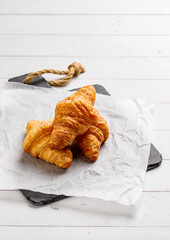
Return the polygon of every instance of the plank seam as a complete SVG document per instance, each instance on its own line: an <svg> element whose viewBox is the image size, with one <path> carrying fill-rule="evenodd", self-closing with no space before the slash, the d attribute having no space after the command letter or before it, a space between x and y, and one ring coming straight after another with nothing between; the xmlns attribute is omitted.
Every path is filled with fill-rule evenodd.
<svg viewBox="0 0 170 240"><path fill-rule="evenodd" d="M170 34L141 34L143 33L135 34L115 34L117 33L111 34L104 33L102 34L98 34L94 33L88 34L89 33L83 34L78 34L74 33L70 34L66 34L60 33L61 34L53 33L5 33L1 34L0 32L0 36L104 36L108 37L113 36L113 37L116 36L121 36L119 37L124 36L122 37L128 36L126 37L130 36L139 37L137 36L148 37L169 37L170 35Z"/></svg>
<svg viewBox="0 0 170 240"><path fill-rule="evenodd" d="M139 226L141 225L133 226L125 226L121 225L123 226L112 225L108 226L102 225L95 226L97 225L76 225L72 226L68 225L17 225L11 224L13 225L8 225L4 224L6 225L0 225L0 227L16 227L27 228L31 227L36 228L42 227L49 228L66 228L64 227L71 228L123 228L121 227L126 228L159 228L157 227L162 228L170 228L170 225L162 226L144 226L146 225Z"/></svg>
<svg viewBox="0 0 170 240"><path fill-rule="evenodd" d="M166 16L170 16L170 13L138 13L85 13L81 12L83 13L0 13L0 16L154 16L159 17Z"/></svg>
<svg viewBox="0 0 170 240"><path fill-rule="evenodd" d="M160 59L164 58L164 59L168 58L169 60L170 56L170 55L154 56L156 55L152 56L125 56L127 55L123 56L118 56L120 55L115 56L103 55L104 56L87 55L83 56L85 55L77 55L79 56L71 55L67 56L63 55L6 55L0 54L0 58L10 58L8 57L17 58L22 58L24 57L29 58L33 57L31 58L41 58L45 57L46 59L46 57L55 58L80 58L78 57L85 58L113 58L111 59L120 58L139 58L144 59L142 58L147 59L155 59L160 58Z"/></svg>

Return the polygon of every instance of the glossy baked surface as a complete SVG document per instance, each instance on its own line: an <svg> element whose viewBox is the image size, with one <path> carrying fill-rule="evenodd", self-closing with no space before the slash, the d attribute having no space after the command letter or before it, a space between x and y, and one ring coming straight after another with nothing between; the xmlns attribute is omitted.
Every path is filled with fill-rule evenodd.
<svg viewBox="0 0 170 240"><path fill-rule="evenodd" d="M78 136L76 140L77 140L79 146L86 157L93 161L97 160L99 153L100 148L102 143L106 141L108 139L109 135L109 129L106 121L98 112L98 120L96 124L90 126L88 130L83 134Z"/></svg>
<svg viewBox="0 0 170 240"><path fill-rule="evenodd" d="M96 92L94 87L90 85L82 88L72 95L61 101L56 105L54 122L53 125L53 130L51 135L50 144L51 146L56 148L61 149L67 146L80 134L82 134L88 130L89 126L97 122L98 118L98 112L93 108L93 104L95 100L95 98Z"/></svg>
<svg viewBox="0 0 170 240"><path fill-rule="evenodd" d="M55 148L55 149L49 146L49 143L51 134L53 127L53 119L47 119L43 121L30 120L27 125L26 134L26 136L23 143L23 148L25 152L29 153L33 156L37 158L39 158L48 162L56 165L59 167L64 168L68 168L72 163L72 153L69 147L67 147L61 150Z"/></svg>

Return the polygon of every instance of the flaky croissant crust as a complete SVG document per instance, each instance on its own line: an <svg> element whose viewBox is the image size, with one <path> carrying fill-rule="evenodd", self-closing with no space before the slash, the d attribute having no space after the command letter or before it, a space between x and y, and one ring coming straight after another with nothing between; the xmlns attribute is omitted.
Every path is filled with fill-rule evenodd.
<svg viewBox="0 0 170 240"><path fill-rule="evenodd" d="M90 126L88 130L83 134L78 136L76 139L78 144L84 155L92 161L96 161L98 157L101 144L107 140L109 136L109 129L106 121L98 112L98 120L96 124Z"/></svg>
<svg viewBox="0 0 170 240"><path fill-rule="evenodd" d="M83 152L85 156L94 161L98 158L99 151L101 144L107 140L109 136L109 129L106 121L93 106L95 101L96 93L95 88L90 85L80 89L75 93L63 100L59 102L56 106L55 112L55 116L54 120L50 119L47 119L43 121L30 120L27 125L25 141L24 139L23 146L24 151L30 153L33 157L38 157L46 161L56 165L62 168L68 168L72 163L72 153L70 149L69 145L72 141L76 139L80 148Z"/></svg>
<svg viewBox="0 0 170 240"><path fill-rule="evenodd" d="M50 142L50 146L55 147L59 149L61 149L68 145L80 134L82 134L88 130L89 126L96 123L98 119L98 114L97 112L92 105L94 103L96 94L95 90L93 86L87 86L85 87L84 87L79 90L74 94L61 101L56 105L54 122L53 125L53 130L51 136Z"/></svg>
<svg viewBox="0 0 170 240"><path fill-rule="evenodd" d="M72 163L72 153L69 147L67 147L61 150L50 147L49 143L53 126L53 119L47 119L43 121L30 120L27 125L26 134L26 136L23 143L23 147L24 151L29 153L33 156L37 158L37 157L48 162L57 165L58 167L65 168L69 168Z"/></svg>

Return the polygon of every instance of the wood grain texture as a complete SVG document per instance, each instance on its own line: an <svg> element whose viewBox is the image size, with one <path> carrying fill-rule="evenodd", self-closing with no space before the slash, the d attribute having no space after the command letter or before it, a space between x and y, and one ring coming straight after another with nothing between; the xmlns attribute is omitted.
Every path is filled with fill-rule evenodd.
<svg viewBox="0 0 170 240"><path fill-rule="evenodd" d="M170 160L170 150L169 146L170 138L170 131L168 130L164 130L166 131L153 131L152 142L155 146L156 147L157 147L162 154L163 158L166 159Z"/></svg>
<svg viewBox="0 0 170 240"><path fill-rule="evenodd" d="M64 70L74 61L81 62L87 71L64 88L65 90L89 84L100 84L106 87L113 96L123 98L144 98L156 102L155 111L155 121L152 142L162 154L165 160L159 168L147 173L143 197L140 207L136 210L118 206L112 203L92 199L78 198L71 198L39 208L34 208L29 206L19 191L0 191L0 239L7 239L35 239L57 238L64 239L92 239L141 239L169 239L170 231L170 189L169 185L170 179L170 150L169 146L170 138L170 97L169 93L170 85L170 50L169 46L170 38L170 3L166 0L88 0L84 1L76 0L69 1L65 0L0 0L0 7L0 63L0 87L8 78L49 67ZM46 74L47 79L56 78Z"/></svg>
<svg viewBox="0 0 170 240"><path fill-rule="evenodd" d="M5 36L1 35L0 38L1 45L0 46L0 55L3 56L59 56L57 57L63 56L71 57L72 56L91 56L95 57L116 56L122 57L123 56L128 56L132 57L137 56L153 56L157 57L162 56L170 56L170 47L169 49L170 36L125 36L127 37L119 36L71 36L73 35L66 36L39 36L41 35L35 36Z"/></svg>
<svg viewBox="0 0 170 240"><path fill-rule="evenodd" d="M156 169L152 170L154 171L147 172L144 187L144 191L147 192L170 192L170 184L169 186L170 178L170 173L169 175L170 169L170 161L168 160L163 160L163 161L160 167Z"/></svg>
<svg viewBox="0 0 170 240"><path fill-rule="evenodd" d="M97 81L102 80L105 82L108 80L122 80L126 81L137 80L145 80L149 83L150 80L162 80L170 80L170 57L102 57L104 56L98 57L93 56L91 57L82 57L74 55L70 57L66 55L62 57L58 57L52 56L53 57L35 56L28 56L22 57L17 55L12 57L2 57L0 54L0 63L1 69L0 74L0 78L8 78L13 77L41 69L47 68L52 68L62 70L66 70L71 63L75 61L80 62L86 69L86 73L79 76L80 81L93 80ZM161 97L162 94L158 94L158 98ZM159 85L163 85L167 82L162 82L164 83ZM54 77L51 74L50 77Z"/></svg>
<svg viewBox="0 0 170 240"><path fill-rule="evenodd" d="M26 202L20 192L14 191L16 192L0 192L0 212L1 210L0 226L44 226L48 227L53 226L66 227L77 226L81 227L96 226L110 226L114 227L123 226L130 226L136 227L140 226L151 227L170 227L170 211L169 206L170 196L170 192L144 192L143 195L141 204L139 208L135 210L135 209L119 205L112 202L103 201L95 199L83 198L69 198L40 208L30 207ZM10 212L10 218L8 217Z"/></svg>
<svg viewBox="0 0 170 240"><path fill-rule="evenodd" d="M154 240L161 240L159 239L169 240L170 231L170 227L154 227L156 228L148 227L109 227L54 227L0 227L0 235L1 239L9 239L14 238L18 240L23 240L23 235L25 240L37 240L41 236L41 240L45 240L50 238L50 240L55 240L59 237L62 240L66 239L75 240L79 240L81 234L81 240L95 240L93 239L99 240L103 240L103 237L108 240L120 240L124 239L131 240L144 240L142 239L148 240L153 239L154 234Z"/></svg>
<svg viewBox="0 0 170 240"><path fill-rule="evenodd" d="M28 15L24 16L16 15L12 16L0 15L0 22L4 22L0 26L0 35L53 35L93 35L136 35L157 35L155 36L164 35L170 35L170 28L166 28L170 23L170 15L164 15L159 18L155 15L151 15L147 16L139 15L135 16L131 15L105 15L107 16L99 15L89 15L91 16L83 15L48 15L36 16ZM34 22L34 24L31 23Z"/></svg>
<svg viewBox="0 0 170 240"><path fill-rule="evenodd" d="M124 0L93 0L93 4L91 0L82 1L76 0L69 1L65 0L58 0L60 1L52 0L47 1L45 0L15 0L15 3L10 2L13 0L1 0L1 4L0 13L5 14L45 14L105 14L170 14L170 8L168 0L142 0L144 1L136 0L129 0L125 2Z"/></svg>

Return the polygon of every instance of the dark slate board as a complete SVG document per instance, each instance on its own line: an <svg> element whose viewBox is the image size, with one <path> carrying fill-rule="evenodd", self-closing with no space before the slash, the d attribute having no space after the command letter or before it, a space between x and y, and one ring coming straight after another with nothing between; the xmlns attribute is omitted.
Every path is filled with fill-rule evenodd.
<svg viewBox="0 0 170 240"><path fill-rule="evenodd" d="M68 198L68 196L62 195L46 194L40 192L36 192L28 190L20 190L22 193L26 198L29 202L35 206L42 206L48 204Z"/></svg>
<svg viewBox="0 0 170 240"><path fill-rule="evenodd" d="M68 197L69 196L62 195L44 194L45 193L36 192L28 190L24 190L22 189L21 191L22 193L30 203L36 206L41 206L54 202L62 200ZM158 167L161 164L162 160L162 156L156 148L151 143L150 153L148 161L147 171L151 170ZM43 87L47 88L51 87L45 79L44 79L41 75L33 79L30 84L38 87ZM96 93L106 95L110 95L108 91L102 86L97 84L96 84L92 86L94 86L96 90ZM28 74L24 74L26 75L19 76L8 80L9 82L13 82L24 83L24 80ZM77 89L68 90L71 91L76 91L80 88L75 88Z"/></svg>
<svg viewBox="0 0 170 240"><path fill-rule="evenodd" d="M29 85L33 85L39 87L52 88L52 86L40 75L34 78L30 81ZM12 78L7 81L9 82L24 83L25 78L31 73L27 73L29 74L26 74Z"/></svg>

